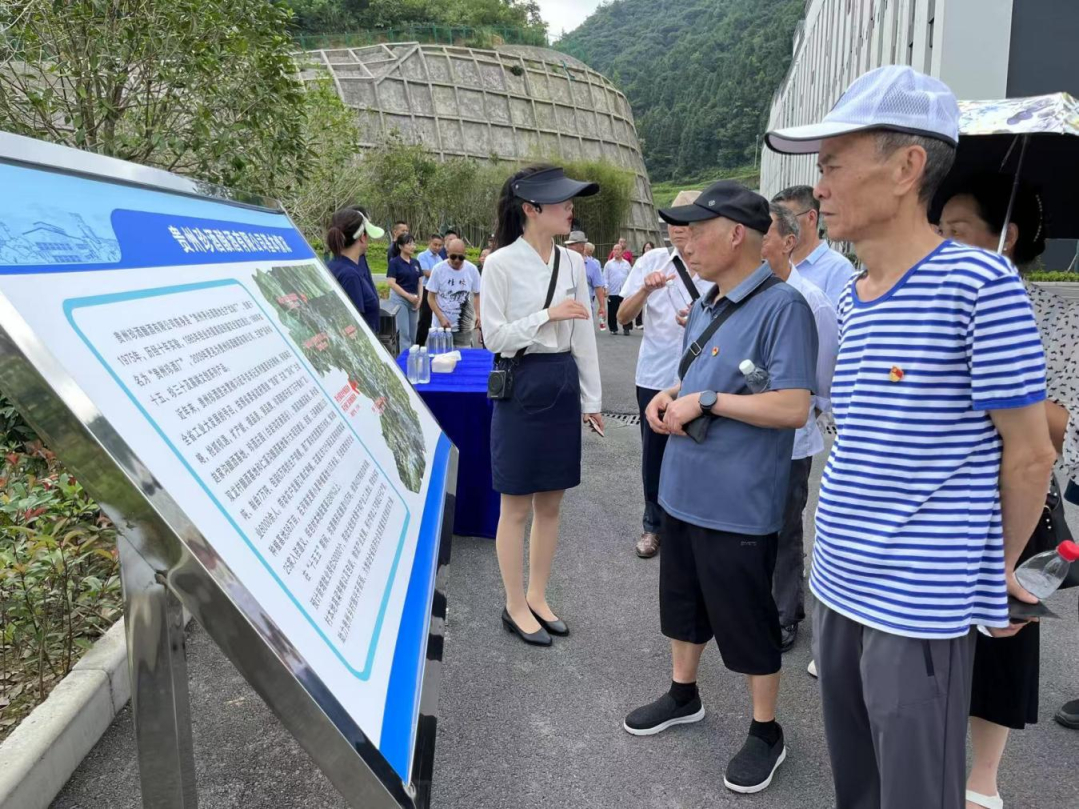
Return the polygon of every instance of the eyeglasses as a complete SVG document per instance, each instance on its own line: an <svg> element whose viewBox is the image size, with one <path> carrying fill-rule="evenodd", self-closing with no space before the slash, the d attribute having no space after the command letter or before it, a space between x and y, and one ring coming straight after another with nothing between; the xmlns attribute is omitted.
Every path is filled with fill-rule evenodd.
<svg viewBox="0 0 1079 809"><path fill-rule="evenodd" d="M809 208L811 209L806 209L801 212L794 214L795 217L799 217L808 213L815 210L817 210L813 208Z"/></svg>
<svg viewBox="0 0 1079 809"><path fill-rule="evenodd" d="M452 261L461 261L465 260L466 256L462 254L448 254L448 259Z"/></svg>

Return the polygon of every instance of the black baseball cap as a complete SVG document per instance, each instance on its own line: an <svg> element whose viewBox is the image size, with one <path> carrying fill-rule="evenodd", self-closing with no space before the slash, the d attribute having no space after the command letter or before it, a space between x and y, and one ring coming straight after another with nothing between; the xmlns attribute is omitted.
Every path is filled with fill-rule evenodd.
<svg viewBox="0 0 1079 809"><path fill-rule="evenodd" d="M557 167L537 172L514 182L513 191L515 196L533 204L557 204L576 197L592 196L599 192L599 185L594 182L582 182L566 177L563 168Z"/></svg>
<svg viewBox="0 0 1079 809"><path fill-rule="evenodd" d="M721 180L706 188L692 204L660 210L658 215L670 225L683 226L695 222L723 217L742 224L763 234L767 232L772 224L768 201L762 196L733 181Z"/></svg>

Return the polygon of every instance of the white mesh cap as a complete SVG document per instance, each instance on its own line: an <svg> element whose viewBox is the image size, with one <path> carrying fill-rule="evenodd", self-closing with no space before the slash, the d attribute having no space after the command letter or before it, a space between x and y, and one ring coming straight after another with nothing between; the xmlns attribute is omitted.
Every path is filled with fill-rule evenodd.
<svg viewBox="0 0 1079 809"><path fill-rule="evenodd" d="M821 123L775 130L766 134L766 143L773 151L789 154L807 154L819 152L821 140L853 132L871 129L884 129L934 137L957 145L959 113L956 97L943 82L906 66L893 66L878 68L863 75L854 81Z"/></svg>

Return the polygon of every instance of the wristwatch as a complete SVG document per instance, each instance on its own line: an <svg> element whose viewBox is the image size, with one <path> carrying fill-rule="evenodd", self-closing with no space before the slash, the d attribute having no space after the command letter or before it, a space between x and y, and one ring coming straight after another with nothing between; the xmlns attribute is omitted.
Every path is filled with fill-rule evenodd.
<svg viewBox="0 0 1079 809"><path fill-rule="evenodd" d="M714 391L707 390L701 392L699 395L699 402L702 413L710 413L717 401L717 393Z"/></svg>

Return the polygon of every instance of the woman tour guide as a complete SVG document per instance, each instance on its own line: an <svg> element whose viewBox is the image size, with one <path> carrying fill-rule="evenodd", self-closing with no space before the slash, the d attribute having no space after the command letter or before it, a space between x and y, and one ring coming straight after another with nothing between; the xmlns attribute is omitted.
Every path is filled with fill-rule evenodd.
<svg viewBox="0 0 1079 809"><path fill-rule="evenodd" d="M482 283L484 341L498 357L490 391L494 404L491 433L493 486L501 495L501 510L495 546L507 598L501 622L525 642L545 646L552 644L551 635L567 635L569 630L547 603L546 590L558 538L561 503L565 490L579 485L581 476L582 421L591 421L602 429L600 376L584 263L580 255L557 246L554 240L571 232L574 197L597 194L599 185L568 179L561 168L539 164L513 174L502 188L497 207L496 249L485 261ZM529 576L527 592L524 586L524 527L530 510L534 513L529 546Z"/></svg>
<svg viewBox="0 0 1079 809"><path fill-rule="evenodd" d="M324 241L334 256L326 265L375 335L379 332L380 302L365 255L371 239L381 239L385 234L384 230L372 224L360 207L348 207L337 211L333 216Z"/></svg>
<svg viewBox="0 0 1079 809"><path fill-rule="evenodd" d="M407 231L398 236L395 242L398 249L398 255L388 261L387 280L390 290L389 302L398 306L396 321L401 348L407 348L415 344L420 303L423 295L422 289L424 274L419 261L415 258L416 248L414 237Z"/></svg>

